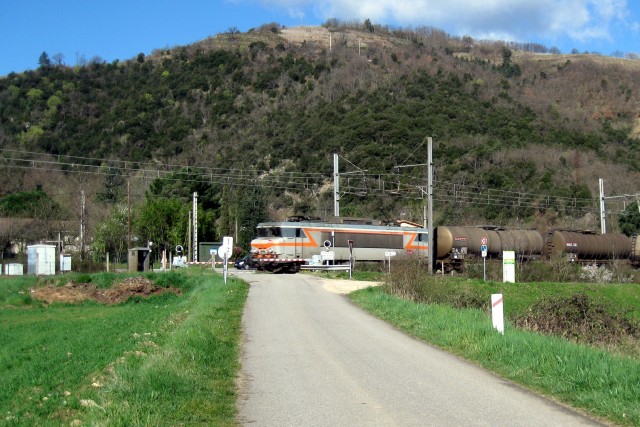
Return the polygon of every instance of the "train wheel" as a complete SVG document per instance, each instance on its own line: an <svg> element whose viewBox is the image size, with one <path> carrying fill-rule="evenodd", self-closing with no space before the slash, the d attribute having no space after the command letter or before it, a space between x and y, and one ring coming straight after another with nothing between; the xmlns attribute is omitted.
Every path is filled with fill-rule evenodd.
<svg viewBox="0 0 640 427"><path fill-rule="evenodd" d="M293 263L294 264L290 264L286 269L286 272L290 274L294 274L298 272L300 268L299 265L299 264Z"/></svg>

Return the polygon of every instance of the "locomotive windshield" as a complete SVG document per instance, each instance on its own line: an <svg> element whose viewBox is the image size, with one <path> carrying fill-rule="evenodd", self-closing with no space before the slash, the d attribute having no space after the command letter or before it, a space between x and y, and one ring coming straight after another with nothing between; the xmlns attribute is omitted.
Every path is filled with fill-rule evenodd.
<svg viewBox="0 0 640 427"><path fill-rule="evenodd" d="M291 238L298 237L305 237L304 231L299 228L292 228L270 227L262 227L257 229L259 239L260 238L264 238L285 237Z"/></svg>
<svg viewBox="0 0 640 427"><path fill-rule="evenodd" d="M281 228L277 227L262 227L264 228L259 228L257 229L258 237L262 238L281 237Z"/></svg>

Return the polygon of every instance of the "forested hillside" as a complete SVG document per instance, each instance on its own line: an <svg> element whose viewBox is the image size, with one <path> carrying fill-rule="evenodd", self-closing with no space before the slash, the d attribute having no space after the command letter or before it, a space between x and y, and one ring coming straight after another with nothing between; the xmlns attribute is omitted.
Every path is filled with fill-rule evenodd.
<svg viewBox="0 0 640 427"><path fill-rule="evenodd" d="M0 146L3 159L1 196L43 188L70 218L77 217L80 189L85 193L90 227L96 234L126 201L128 180L138 221L149 214L157 222L160 208L168 230L159 236L139 222L136 232L141 238L176 244L185 240L189 196L197 190L202 203L204 235L208 240L239 229L245 245L255 221L300 213L319 216L332 215L333 152L341 155L342 215L422 220L425 166L401 167L426 162L425 136L434 137L436 219L440 223L486 223L544 227L560 225L587 228L595 226L598 177L606 180L608 194L636 194L640 180L640 62L589 55L534 54L519 50L520 46L455 38L433 28L394 30L377 26L344 25L334 20L323 27L288 29L272 23L242 34L235 29L189 46L158 50L147 56L109 63L96 60L81 66L54 65L44 53L36 70L0 78ZM153 200L173 199L176 206L161 202L162 208Z"/></svg>

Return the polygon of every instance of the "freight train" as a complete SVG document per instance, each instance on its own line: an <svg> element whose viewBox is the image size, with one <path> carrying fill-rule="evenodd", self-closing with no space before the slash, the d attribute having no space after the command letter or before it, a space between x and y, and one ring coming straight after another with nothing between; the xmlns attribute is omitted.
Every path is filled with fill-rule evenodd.
<svg viewBox="0 0 640 427"><path fill-rule="evenodd" d="M303 217L291 217L287 221L262 223L257 226L258 237L251 242L252 261L259 269L275 272L298 272L301 266L331 249L334 263L348 263L351 257L358 261L383 261L391 253L400 254L413 254L426 259L428 255L428 230L416 224L404 221L388 224L373 220L346 218L338 218L332 222L324 222ZM592 262L601 263L622 259L627 260L637 266L640 262L640 238L617 233L605 234L560 230L554 230L544 235L536 230L512 229L484 226L473 227L457 226L437 226L434 231L434 247L436 251L433 268L445 271L462 270L466 259L480 257L482 245L486 245L487 257L498 258L506 250L515 251L519 259L546 258L554 256L565 256L570 262Z"/></svg>
<svg viewBox="0 0 640 427"><path fill-rule="evenodd" d="M464 258L479 256L482 242L486 242L487 256L491 258L499 258L504 250L515 251L519 259L546 258L563 255L569 262L592 263L600 264L616 260L628 260L634 264L640 263L640 240L637 235L631 238L621 233L600 234L584 231L552 230L545 234L529 229L509 229L485 226L473 227L443 226L435 228L434 237L438 262L446 269L460 269Z"/></svg>

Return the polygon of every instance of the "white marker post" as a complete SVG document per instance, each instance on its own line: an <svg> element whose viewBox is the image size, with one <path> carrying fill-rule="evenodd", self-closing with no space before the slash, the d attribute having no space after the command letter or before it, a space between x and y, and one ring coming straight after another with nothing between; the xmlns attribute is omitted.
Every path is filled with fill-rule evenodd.
<svg viewBox="0 0 640 427"><path fill-rule="evenodd" d="M491 294L492 315L492 319L493 325L500 333L504 335L504 326L503 303L503 294Z"/></svg>
<svg viewBox="0 0 640 427"><path fill-rule="evenodd" d="M389 251L385 252L385 257L387 258L388 262L388 268L389 274L391 271L391 257L395 256L398 254L394 251Z"/></svg>
<svg viewBox="0 0 640 427"><path fill-rule="evenodd" d="M227 284L228 268L228 260L233 252L233 237L225 236L223 239L223 245L219 249L219 254L222 250L223 264L223 269L224 283Z"/></svg>
<svg viewBox="0 0 640 427"><path fill-rule="evenodd" d="M354 266L353 253L353 247L354 241L352 240L348 240L349 252L349 279L352 279L352 271Z"/></svg>
<svg viewBox="0 0 640 427"><path fill-rule="evenodd" d="M515 266L516 262L515 255L515 251L503 251L503 282L515 283Z"/></svg>
<svg viewBox="0 0 640 427"><path fill-rule="evenodd" d="M227 248L223 245L218 248L217 252L217 256L222 260L223 266L222 264L224 282L226 285L227 271L226 265L227 263Z"/></svg>

